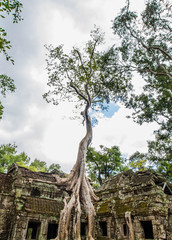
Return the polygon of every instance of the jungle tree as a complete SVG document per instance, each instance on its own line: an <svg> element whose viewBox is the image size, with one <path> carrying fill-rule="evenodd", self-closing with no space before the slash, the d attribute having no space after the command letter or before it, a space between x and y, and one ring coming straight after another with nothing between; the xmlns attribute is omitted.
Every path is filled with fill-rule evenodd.
<svg viewBox="0 0 172 240"><path fill-rule="evenodd" d="M99 185L102 185L103 181L111 176L112 176L125 170L126 168L124 164L125 159L123 158L119 148L118 146L114 146L110 148L100 145L100 151L96 151L93 147L88 147L86 163L87 161L87 169L88 175L91 179L91 180Z"/></svg>
<svg viewBox="0 0 172 240"><path fill-rule="evenodd" d="M115 101L122 98L126 98L127 93L131 86L122 76L116 76L105 71L101 71L102 60L102 52L98 49L104 40L104 34L96 27L91 33L91 38L82 50L74 47L68 55L64 53L62 45L54 48L52 46L48 46L47 48L49 52L47 59L48 81L50 89L44 96L48 102L52 101L54 104L58 104L62 100L76 100L76 107L81 107L82 111L81 114L86 127L86 133L79 145L76 162L67 178L61 178L56 175L57 184L65 186L66 190L71 194L64 198L64 208L61 212L59 224L57 240L65 240L69 239L69 225L72 211L74 212L73 229L73 238L78 240L81 239L80 226L81 208L85 209L88 222L88 240L94 240L94 224L95 210L93 205L93 201L97 200L90 183L86 176L86 157L87 149L92 139L92 123L89 114L90 109L98 108L103 110L105 102L109 103L111 99ZM112 87L107 90L105 82L109 84Z"/></svg>
<svg viewBox="0 0 172 240"><path fill-rule="evenodd" d="M125 76L131 78L131 75L139 80L140 76L144 81L143 91L139 94L132 94L129 101L126 102L126 106L134 110L132 117L137 123L141 124L145 122L151 122L156 121L160 126L159 130L155 132L155 141L148 142L149 153L151 160L157 159L155 162L159 159L159 164L170 164L171 154L172 118L172 110L171 106L172 98L172 57L171 53L172 47L172 28L171 24L172 12L172 5L170 1L166 0L150 0L146 1L144 10L140 13L131 10L130 1L127 0L125 5L113 22L113 29L114 33L119 39L119 44L114 45L107 54L109 65L116 64L116 74L121 71L125 72Z"/></svg>
<svg viewBox="0 0 172 240"><path fill-rule="evenodd" d="M0 145L0 172L4 172L5 173L7 172L9 167L14 163L15 163L20 166L24 166L22 167L28 166L30 159L25 152L23 152L19 154L17 154L17 146L14 144L4 144Z"/></svg>
<svg viewBox="0 0 172 240"><path fill-rule="evenodd" d="M24 152L18 153L16 144L12 144L8 143L10 144L4 144L0 145L0 172L6 173L8 172L8 168L13 164L17 164L18 166L27 168L31 170L31 171L40 172L50 172L55 171L59 173L57 174L64 176L65 174L61 171L61 167L58 163L54 164L55 163L52 164L48 167L46 163L46 162L35 159L31 163L31 160L29 156Z"/></svg>

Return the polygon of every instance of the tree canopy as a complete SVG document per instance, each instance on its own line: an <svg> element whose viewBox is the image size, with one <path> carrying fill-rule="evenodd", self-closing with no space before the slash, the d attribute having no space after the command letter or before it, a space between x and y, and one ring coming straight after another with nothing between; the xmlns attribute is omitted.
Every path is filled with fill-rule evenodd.
<svg viewBox="0 0 172 240"><path fill-rule="evenodd" d="M140 15L130 10L130 5L129 0L127 5L122 9L120 13L113 22L113 28L114 32L121 40L120 46L114 46L113 51L119 59L118 63L119 68L131 75L136 72L144 79L145 83L143 91L140 95L133 94L127 106L135 110L133 117L139 123L156 121L160 124L168 122L171 116L171 107L169 103L172 99L171 93L172 79L172 67L171 62L172 58L171 54L172 46L171 41L172 37L171 18L171 4L167 1L148 0L144 10Z"/></svg>
<svg viewBox="0 0 172 240"><path fill-rule="evenodd" d="M17 154L17 146L14 144L4 144L0 146L0 172L7 172L8 168L14 163L16 163L20 166L27 166L29 164L30 160L30 159L24 152L19 154Z"/></svg>
<svg viewBox="0 0 172 240"><path fill-rule="evenodd" d="M150 168L150 161L149 163L148 158L146 154L141 153L137 151L136 152L132 154L129 158L129 164L128 162L129 168L130 168L135 171L142 171L147 169Z"/></svg>
<svg viewBox="0 0 172 240"><path fill-rule="evenodd" d="M171 103L172 101L172 55L171 57L172 43L171 41L172 37L171 14L172 6L169 0L149 0L146 2L144 10L140 13L130 10L130 2L127 0L126 6L123 7L118 15L113 22L113 31L119 40L118 44L114 44L112 48L105 54L104 68L112 66L115 75L120 75L123 73L125 79L131 81L133 77L144 79L144 84L142 92L139 94L133 91L129 97L125 102L125 106L134 110L132 117L137 123L141 124L145 122L151 122L156 121L159 125L159 129L155 133L155 141L149 141L148 145L149 149L149 158L158 160L154 161L160 164L171 164L170 159L171 159L172 121L171 117L172 113Z"/></svg>
<svg viewBox="0 0 172 240"><path fill-rule="evenodd" d="M125 97L130 89L131 85L120 76L108 74L109 70L102 70L102 66L104 65L104 60L105 58L103 54L98 48L103 44L104 40L104 35L99 28L95 28L91 33L91 40L87 42L84 49L80 50L76 47L73 47L72 51L68 55L64 53L62 44L57 47L47 46L49 53L47 60L47 68L49 76L48 80L48 84L51 88L48 93L44 94L44 96L48 102L52 100L54 104L59 104L60 101L67 100L73 100L75 96L77 101L76 106L82 106L88 99L91 104L92 109L93 108L98 106L104 110L104 102L109 103L110 99L111 100L115 101L121 98L125 98ZM108 83L109 88L105 87Z"/></svg>
<svg viewBox="0 0 172 240"><path fill-rule="evenodd" d="M59 164L52 164L48 167L46 162L41 160L35 159L31 163L31 160L29 156L24 152L18 154L17 151L17 146L14 144L4 144L0 145L0 172L7 173L9 167L14 163L16 163L18 166L25 167L33 171L40 172L50 172L56 169L60 175L61 174L64 175L60 168L61 168Z"/></svg>
<svg viewBox="0 0 172 240"><path fill-rule="evenodd" d="M100 151L96 151L94 148L90 147L89 148L87 152L87 169L88 175L94 183L98 184L98 186L102 184L104 180L111 176L112 176L125 170L124 163L125 158L123 158L118 146L114 146L110 148L108 148L102 145L100 145Z"/></svg>

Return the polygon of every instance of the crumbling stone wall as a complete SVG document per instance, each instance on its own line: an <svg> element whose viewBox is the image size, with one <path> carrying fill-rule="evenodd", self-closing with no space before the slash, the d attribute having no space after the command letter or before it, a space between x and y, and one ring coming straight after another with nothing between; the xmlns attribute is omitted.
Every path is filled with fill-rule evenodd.
<svg viewBox="0 0 172 240"><path fill-rule="evenodd" d="M10 177L5 174L1 173L0 174L0 240L7 240L9 232L12 227L11 219L13 219L14 215L14 192L12 189L12 182Z"/></svg>
<svg viewBox="0 0 172 240"><path fill-rule="evenodd" d="M134 173L131 171L127 171L116 176L112 177L105 182L101 188L97 193L99 195L100 199L96 206L97 208L97 215L100 216L110 216L112 217L111 226L108 231L108 235L109 239L119 239L117 240L129 239L129 230L126 222L125 215L126 212L130 212L132 217L132 222L134 229L135 240L153 239L158 240L172 240L172 233L170 225L171 219L172 219L171 214L172 207L171 203L172 199L172 194L170 184L165 183L165 180L161 176L150 171L146 171Z"/></svg>
<svg viewBox="0 0 172 240"><path fill-rule="evenodd" d="M105 182L96 194L99 196L99 201L95 203L96 211L97 212L95 230L95 238L98 240L129 240L130 232L126 220L126 212L131 213L131 220L134 231L134 236L135 240L155 239L156 240L172 240L172 193L170 184L166 183L164 179L159 175L150 171L146 171L134 173L131 171L127 171L110 178ZM0 173L0 240L23 240L27 239L44 240L48 240L53 238L57 235L57 231L60 212L63 208L63 197L68 193L56 185L56 180L53 174L47 173L36 173L13 164L7 175ZM81 227L82 240L86 240L87 230L87 220L83 211ZM72 218L71 223L70 235L72 236Z"/></svg>
<svg viewBox="0 0 172 240"><path fill-rule="evenodd" d="M39 240L43 240L47 239L48 235L48 228L54 226L54 236L57 231L60 211L63 207L63 203L62 199L66 193L57 186L55 177L51 174L45 173L36 173L29 170L25 168L18 167L17 165L13 165L9 170L8 174L0 174L0 187L0 240L22 240L31 238ZM28 231L29 226L32 232L30 237ZM50 237L52 234L49 234Z"/></svg>

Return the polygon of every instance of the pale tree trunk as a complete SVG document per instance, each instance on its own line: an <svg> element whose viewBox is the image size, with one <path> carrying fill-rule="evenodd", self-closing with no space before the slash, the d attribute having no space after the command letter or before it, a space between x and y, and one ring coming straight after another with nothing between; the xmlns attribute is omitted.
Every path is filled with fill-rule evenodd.
<svg viewBox="0 0 172 240"><path fill-rule="evenodd" d="M125 217L127 224L127 225L129 229L129 239L131 240L135 240L134 229L131 217L131 212L125 212Z"/></svg>
<svg viewBox="0 0 172 240"><path fill-rule="evenodd" d="M91 120L88 114L89 106L90 108L90 104L87 100L87 102L83 115L85 119L86 125L86 134L84 138L80 142L78 151L77 160L71 172L67 178L61 178L58 176L56 176L57 182L58 185L62 185L66 187L66 190L72 192L70 197L66 197L64 200L64 208L61 212L58 230L58 237L54 240L69 240L69 226L71 219L71 215L72 209L74 213L73 228L73 238L76 240L81 240L80 227L81 229L81 203L85 210L88 223L88 233L87 240L94 240L94 226L95 210L93 205L93 201L98 200L94 193L89 181L86 176L86 155L88 146L92 139L92 131Z"/></svg>

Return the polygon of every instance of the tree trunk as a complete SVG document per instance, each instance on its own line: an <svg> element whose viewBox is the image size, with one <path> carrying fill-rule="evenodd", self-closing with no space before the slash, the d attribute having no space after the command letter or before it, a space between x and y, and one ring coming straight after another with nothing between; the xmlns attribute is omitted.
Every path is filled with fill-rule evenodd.
<svg viewBox="0 0 172 240"><path fill-rule="evenodd" d="M88 146L92 139L92 131L91 120L88 114L88 112L90 105L88 101L83 114L85 118L86 124L86 135L81 141L79 145L77 160L71 172L67 178L61 178L58 176L56 176L57 184L60 185L64 185L66 188L66 190L72 192L70 199L67 196L64 200L64 208L61 212L60 217L57 240L69 240L69 226L71 219L71 214L72 210L74 211L73 232L73 238L77 240L81 240L80 227L81 229L81 204L84 206L88 223L88 233L87 240L94 240L94 226L95 210L93 205L93 201L98 199L97 198L94 193L89 181L86 176L86 167L85 169L86 161L86 155Z"/></svg>
<svg viewBox="0 0 172 240"><path fill-rule="evenodd" d="M134 229L131 217L131 212L125 212L125 220L126 218L127 225L129 229L129 240L135 240Z"/></svg>

